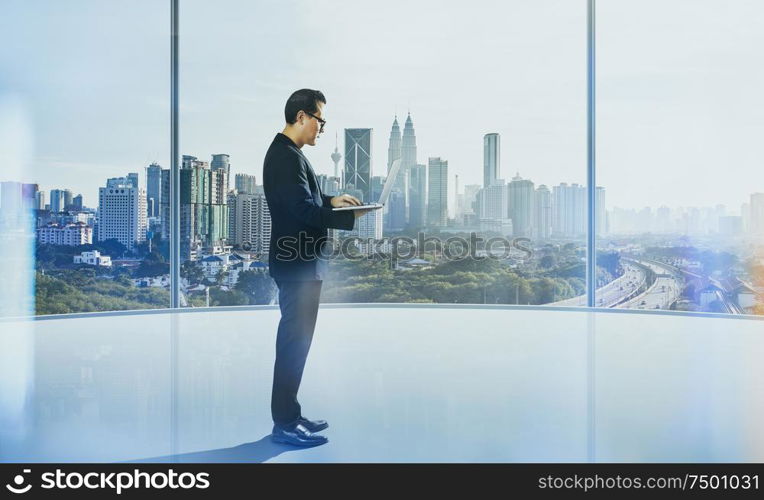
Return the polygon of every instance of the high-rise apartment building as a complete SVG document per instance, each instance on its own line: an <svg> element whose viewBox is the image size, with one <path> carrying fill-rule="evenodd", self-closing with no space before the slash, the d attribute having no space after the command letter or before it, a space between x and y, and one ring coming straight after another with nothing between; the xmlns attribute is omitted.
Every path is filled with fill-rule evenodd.
<svg viewBox="0 0 764 500"><path fill-rule="evenodd" d="M146 169L147 189L146 187L147 197L148 217L160 217L160 211L161 187L162 174L161 176L162 168L158 163L154 162L149 165Z"/></svg>
<svg viewBox="0 0 764 500"><path fill-rule="evenodd" d="M108 179L106 187L99 188L98 220L98 241L104 241L110 239L116 239L130 250L134 249L136 244L144 242L146 238L147 223L146 210L146 194L144 189L137 187L137 174L133 177Z"/></svg>
<svg viewBox="0 0 764 500"><path fill-rule="evenodd" d="M500 178L500 137L498 133L489 133L484 135L484 178L483 187L487 187L490 186Z"/></svg>
<svg viewBox="0 0 764 500"><path fill-rule="evenodd" d="M427 201L427 226L446 226L448 221L448 161L443 160L439 157L430 157L428 161L428 171L427 176L428 180Z"/></svg>

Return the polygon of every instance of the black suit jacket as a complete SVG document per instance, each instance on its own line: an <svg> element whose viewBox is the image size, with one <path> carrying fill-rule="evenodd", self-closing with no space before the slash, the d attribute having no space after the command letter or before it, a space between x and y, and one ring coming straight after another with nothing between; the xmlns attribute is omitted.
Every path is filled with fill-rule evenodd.
<svg viewBox="0 0 764 500"><path fill-rule="evenodd" d="M315 174L308 160L292 140L282 133L278 133L266 153L263 170L263 186L271 218L271 233L269 253L269 273L276 281L293 281L322 280L326 276L328 262L326 257L332 252L328 240L328 228L353 230L356 215L351 211L332 211L330 202L331 197L322 193Z"/></svg>

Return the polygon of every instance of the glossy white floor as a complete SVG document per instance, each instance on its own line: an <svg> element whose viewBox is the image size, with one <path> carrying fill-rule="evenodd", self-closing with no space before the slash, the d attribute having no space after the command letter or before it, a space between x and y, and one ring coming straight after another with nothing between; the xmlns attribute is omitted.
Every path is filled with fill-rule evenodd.
<svg viewBox="0 0 764 500"><path fill-rule="evenodd" d="M759 320L617 312L480 306L468 307L404 305L354 306L323 305L300 393L304 416L329 420L328 444L307 450L270 443L270 392L278 310L272 307L79 316L33 321L1 321L4 358L3 376L1 461L27 461L376 462L566 462L570 461L689 462L763 461L764 453L764 322Z"/></svg>

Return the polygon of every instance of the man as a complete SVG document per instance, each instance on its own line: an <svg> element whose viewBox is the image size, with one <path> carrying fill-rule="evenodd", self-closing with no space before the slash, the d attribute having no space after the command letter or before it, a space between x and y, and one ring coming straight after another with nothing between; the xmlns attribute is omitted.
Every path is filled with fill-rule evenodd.
<svg viewBox="0 0 764 500"><path fill-rule="evenodd" d="M309 420L302 415L297 395L315 327L322 283L327 271L327 260L320 257L330 254L327 228L352 230L356 219L370 210L334 211L330 208L361 204L360 200L348 194L332 197L322 193L312 166L301 150L305 144L314 146L326 123L324 116L325 97L319 90L301 89L290 95L285 108L286 125L282 132L276 135L265 156L263 174L263 185L271 217L271 235L269 255L269 271L278 286L281 318L278 328L271 405L274 424L272 436L273 441L302 446L313 446L327 443L327 438L317 433L329 426L324 420Z"/></svg>

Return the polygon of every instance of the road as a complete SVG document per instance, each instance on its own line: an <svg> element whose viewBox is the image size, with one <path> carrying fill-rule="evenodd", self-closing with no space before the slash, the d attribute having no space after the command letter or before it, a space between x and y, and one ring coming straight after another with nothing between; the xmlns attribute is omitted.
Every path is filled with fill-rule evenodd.
<svg viewBox="0 0 764 500"><path fill-rule="evenodd" d="M681 293L683 284L683 280L675 269L657 262L644 260L625 259L621 259L625 269L624 275L598 289L596 296L596 307L607 307L637 309L668 309ZM552 303L547 305L581 307L586 305L586 295L580 295L569 299ZM638 292L645 287L647 278L645 269L641 266L648 268L656 274L656 280L652 285L641 293Z"/></svg>
<svg viewBox="0 0 764 500"><path fill-rule="evenodd" d="M683 285L683 280L679 274L671 267L654 261L641 260L636 262L649 268L656 274L656 280L645 292L617 306L618 308L637 309L669 309L672 303L675 302L681 293Z"/></svg>
<svg viewBox="0 0 764 500"><path fill-rule="evenodd" d="M620 302L637 290L643 285L646 279L646 274L642 268L625 260L623 262L624 272L621 276L601 287L597 290L596 297L596 307L614 307ZM580 295L575 297L561 301L556 302L546 305L579 307L586 306L586 295Z"/></svg>

